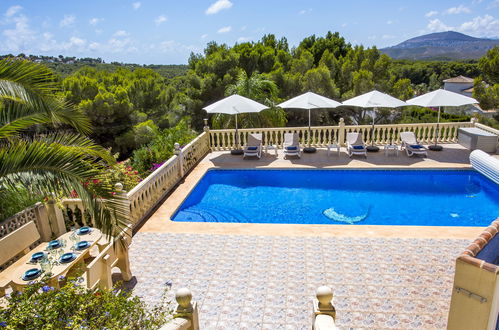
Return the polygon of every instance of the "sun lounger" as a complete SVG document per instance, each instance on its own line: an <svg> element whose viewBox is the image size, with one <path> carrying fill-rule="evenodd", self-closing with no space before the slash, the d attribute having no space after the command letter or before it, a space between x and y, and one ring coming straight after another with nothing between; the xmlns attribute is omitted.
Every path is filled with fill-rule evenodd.
<svg viewBox="0 0 499 330"><path fill-rule="evenodd" d="M423 155L427 157L427 149L417 141L417 139L414 133L412 132L400 132L400 137L402 141L402 148L404 148L408 156L410 157L414 155Z"/></svg>
<svg viewBox="0 0 499 330"><path fill-rule="evenodd" d="M243 158L246 157L256 157L261 158L262 146L262 134L260 133L252 133L254 134L249 134L247 143L246 144L244 148L244 154Z"/></svg>
<svg viewBox="0 0 499 330"><path fill-rule="evenodd" d="M365 144L362 137L362 134L358 132L349 132L346 137L347 143L347 151L350 158L354 155L362 155L366 157L367 159L367 150L365 146Z"/></svg>
<svg viewBox="0 0 499 330"><path fill-rule="evenodd" d="M284 153L284 157L289 156L296 156L300 158L301 156L301 150L299 142L299 137L298 133L285 133L284 136L284 141L283 145Z"/></svg>

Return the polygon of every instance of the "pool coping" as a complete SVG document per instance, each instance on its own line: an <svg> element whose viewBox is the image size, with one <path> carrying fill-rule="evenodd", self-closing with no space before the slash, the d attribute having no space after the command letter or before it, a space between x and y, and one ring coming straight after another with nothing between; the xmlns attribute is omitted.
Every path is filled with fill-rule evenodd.
<svg viewBox="0 0 499 330"><path fill-rule="evenodd" d="M383 225L318 225L247 223L197 222L175 222L170 219L194 189L204 175L211 169L234 170L255 170L262 169L291 170L295 169L304 170L471 170L472 166L446 167L416 167L398 166L376 167L348 166L338 166L325 168L305 167L271 167L249 168L236 166L232 167L222 167L201 161L184 179L159 207L156 211L142 226L138 231L145 232L190 233L197 234L224 234L278 236L304 236L327 237L331 236L354 237L440 238L473 239L483 231L483 227L458 227L436 226L405 226Z"/></svg>

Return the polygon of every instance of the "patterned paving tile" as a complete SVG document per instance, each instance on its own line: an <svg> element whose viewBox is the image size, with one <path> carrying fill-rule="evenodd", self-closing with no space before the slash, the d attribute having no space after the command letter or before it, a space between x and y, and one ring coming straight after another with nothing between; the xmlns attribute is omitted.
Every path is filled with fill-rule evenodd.
<svg viewBox="0 0 499 330"><path fill-rule="evenodd" d="M141 233L134 237L130 252L132 271L137 280L133 293L144 298L147 303L153 304L159 301L166 282L172 282L172 294L178 287L187 286L193 293L194 299L200 304L200 321L202 329L311 329L311 301L318 286L327 284L333 288L338 326L345 329L445 329L453 279L455 257L468 244L468 240L437 239L284 237L153 233Z"/></svg>

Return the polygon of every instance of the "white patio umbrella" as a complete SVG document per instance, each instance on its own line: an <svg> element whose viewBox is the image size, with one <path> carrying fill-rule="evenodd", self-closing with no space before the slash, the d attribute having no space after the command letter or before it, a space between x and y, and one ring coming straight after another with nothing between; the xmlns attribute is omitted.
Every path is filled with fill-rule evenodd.
<svg viewBox="0 0 499 330"><path fill-rule="evenodd" d="M341 106L341 103L328 98L317 94L312 92L307 92L279 104L278 105L279 107L289 109L304 109L308 110L308 117L309 121L308 130L308 148L304 148L304 152L312 153L316 151L316 149L310 146L311 142L311 110L315 109L334 108Z"/></svg>
<svg viewBox="0 0 499 330"><path fill-rule="evenodd" d="M373 137L375 122L375 118L374 114L376 113L378 107L394 108L408 105L403 101L384 93L382 93L374 89L373 91L357 96L342 102L342 105L354 106L364 108L373 108L374 113L373 116L371 134L371 139L372 145L367 149L370 151L377 151L380 149L374 146L374 141Z"/></svg>
<svg viewBox="0 0 499 330"><path fill-rule="evenodd" d="M242 150L239 149L238 126L237 115L243 113L256 113L269 108L268 106L259 103L255 101L245 97L236 94L227 97L203 108L208 113L219 113L235 115L235 125L236 133L235 138L236 150L231 151L232 154L242 154Z"/></svg>
<svg viewBox="0 0 499 330"><path fill-rule="evenodd" d="M441 106L461 106L471 104L475 104L479 102L476 99L462 95L457 93L441 89L437 90L433 91L411 99L405 102L410 105L416 105L426 107L438 107L437 127L436 128L435 145L428 147L432 150L436 151L440 151L444 148L438 145L439 127Z"/></svg>

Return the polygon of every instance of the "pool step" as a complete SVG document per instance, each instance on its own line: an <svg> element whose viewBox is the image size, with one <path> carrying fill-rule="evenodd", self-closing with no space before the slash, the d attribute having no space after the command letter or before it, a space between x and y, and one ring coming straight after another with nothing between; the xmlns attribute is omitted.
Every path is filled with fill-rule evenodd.
<svg viewBox="0 0 499 330"><path fill-rule="evenodd" d="M226 207L219 207L211 205L199 204L185 209L180 212L179 215L182 214L181 219L187 219L191 214L191 221L219 222L247 222L247 219L239 210Z"/></svg>

